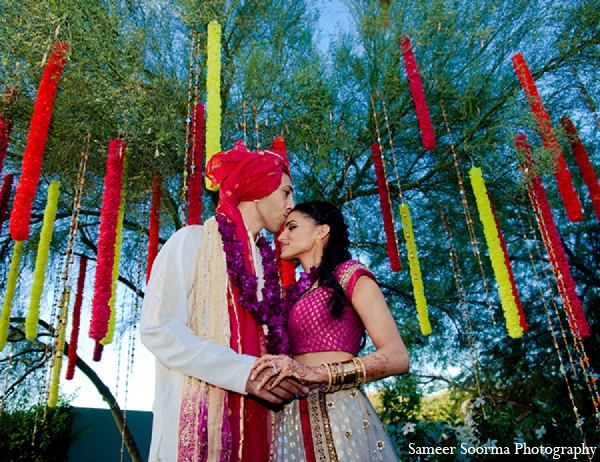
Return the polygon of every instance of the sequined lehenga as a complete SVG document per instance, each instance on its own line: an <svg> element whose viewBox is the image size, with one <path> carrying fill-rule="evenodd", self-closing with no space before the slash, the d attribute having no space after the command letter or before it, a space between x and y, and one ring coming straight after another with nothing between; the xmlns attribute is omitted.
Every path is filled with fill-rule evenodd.
<svg viewBox="0 0 600 462"><path fill-rule="evenodd" d="M307 399L301 401L295 400L274 415L274 462L303 462L309 460L320 462L332 462L336 461L351 462L364 462L369 461L392 462L398 460L390 440L372 405L362 390L356 388L327 394L317 391L312 391ZM314 459L309 456L314 452Z"/></svg>

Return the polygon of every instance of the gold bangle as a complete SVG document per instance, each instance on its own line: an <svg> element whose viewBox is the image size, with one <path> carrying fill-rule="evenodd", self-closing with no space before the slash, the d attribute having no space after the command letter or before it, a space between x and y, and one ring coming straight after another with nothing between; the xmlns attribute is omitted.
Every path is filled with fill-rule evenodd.
<svg viewBox="0 0 600 462"><path fill-rule="evenodd" d="M357 368L358 374L357 382L357 386L360 386L365 383L366 379L366 369L364 363L361 358L357 357L353 358L353 360Z"/></svg>

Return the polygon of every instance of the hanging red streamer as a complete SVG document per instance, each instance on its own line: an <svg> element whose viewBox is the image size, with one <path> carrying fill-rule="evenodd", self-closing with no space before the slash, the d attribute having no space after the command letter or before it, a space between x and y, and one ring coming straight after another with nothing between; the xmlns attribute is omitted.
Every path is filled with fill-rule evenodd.
<svg viewBox="0 0 600 462"><path fill-rule="evenodd" d="M153 183L150 218L148 254L146 281L146 284L150 277L153 263L158 253L160 226L160 215L162 191L162 177L158 167L155 168Z"/></svg>
<svg viewBox="0 0 600 462"><path fill-rule="evenodd" d="M402 52L410 90L414 103L421 134L423 147L427 150L431 150L435 149L436 143L435 135L432 124L429 111L425 97L421 78L410 39L405 35L400 38L400 44Z"/></svg>
<svg viewBox="0 0 600 462"><path fill-rule="evenodd" d="M580 222L583 218L583 214L582 207L573 185L572 179L565 160L551 123L548 113L546 111L532 76L522 54L517 52L512 58L514 69L523 88L532 112L536 119L539 133L543 143L544 148L548 150L557 160L557 169L555 175L557 181L558 191L565 206L568 218L572 222Z"/></svg>
<svg viewBox="0 0 600 462"><path fill-rule="evenodd" d="M289 285L296 283L296 274L295 270L296 266L295 262L281 260L280 256L281 252L281 244L277 238L284 228L283 224L280 230L275 237L274 241L275 241L276 254L278 269L284 290ZM283 152L287 154L287 148L285 144L284 138L280 137L273 140L271 148L278 151Z"/></svg>
<svg viewBox="0 0 600 462"><path fill-rule="evenodd" d="M568 317L573 334L577 337L586 338L590 335L589 327L583 307L576 291L576 286L571 273L568 261L547 197L545 190L540 178L532 169L535 165L526 135L521 134L516 136L516 147L527 160L524 165L525 174L530 182L530 190L532 194L532 201L541 232L558 285L560 295Z"/></svg>
<svg viewBox="0 0 600 462"><path fill-rule="evenodd" d="M523 330L523 334L527 333L528 329L528 326L516 283L512 266L510 261L507 247L494 206L488 190L488 197L490 201L492 211L498 232L498 235L503 252L505 261L505 263L511 284L512 293L516 304L520 319L520 325Z"/></svg>
<svg viewBox="0 0 600 462"><path fill-rule="evenodd" d="M0 175L2 174L4 165L13 125L11 118L7 115L0 113ZM5 105L15 101L18 93L16 89L11 87L7 89L3 99Z"/></svg>
<svg viewBox="0 0 600 462"><path fill-rule="evenodd" d="M66 379L71 381L74 377L77 357L77 349L80 326L80 317L82 304L83 300L84 286L88 260L86 256L81 256L80 259L78 280L77 283L77 291L73 308L72 323L72 327L68 351L68 365L66 373Z"/></svg>
<svg viewBox="0 0 600 462"><path fill-rule="evenodd" d="M14 174L7 174L3 180L2 187L0 191L0 233L1 235L3 225L8 207L14 179Z"/></svg>
<svg viewBox="0 0 600 462"><path fill-rule="evenodd" d="M386 246L391 270L395 272L402 269L400 261L397 241L395 231L394 221L392 213L391 202L386 175L385 167L383 161L380 144L376 142L371 145L372 158L375 170L384 225L384 229L386 236Z"/></svg>
<svg viewBox="0 0 600 462"><path fill-rule="evenodd" d="M580 138L574 125L568 116L561 117L561 123L565 131L573 153L577 162L583 179L588 189L589 195L598 221L600 221L600 187L597 175L594 170L587 151Z"/></svg>
<svg viewBox="0 0 600 462"><path fill-rule="evenodd" d="M97 261L92 304L92 316L89 334L90 338L94 339L98 342L106 337L110 315L109 301L112 295L113 273L115 254L116 235L121 194L121 186L123 174L125 147L123 140L113 138L108 145L107 171L104 182L103 202L101 210L97 257Z"/></svg>
<svg viewBox="0 0 600 462"><path fill-rule="evenodd" d="M101 360L103 351L104 345L98 341L96 341L94 350L93 355L93 361L98 362Z"/></svg>
<svg viewBox="0 0 600 462"><path fill-rule="evenodd" d="M16 241L24 241L28 239L30 234L29 227L32 203L35 197L37 187L41 173L42 160L51 119L53 104L58 85L66 59L68 44L61 42L56 42L42 77L34 105L28 137L23 156L21 175L17 187L10 222L11 237Z"/></svg>
<svg viewBox="0 0 600 462"><path fill-rule="evenodd" d="M203 177L203 155L205 142L204 139L204 105L200 102L194 107L191 130L194 134L193 158L193 162L191 162L190 169L188 192L188 210L187 225L198 225L202 224L202 203Z"/></svg>

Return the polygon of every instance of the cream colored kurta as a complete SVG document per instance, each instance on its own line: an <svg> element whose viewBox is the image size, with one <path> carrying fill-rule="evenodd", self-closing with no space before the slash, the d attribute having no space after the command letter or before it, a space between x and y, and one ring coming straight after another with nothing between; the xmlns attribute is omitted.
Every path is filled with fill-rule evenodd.
<svg viewBox="0 0 600 462"><path fill-rule="evenodd" d="M219 344L210 339L202 340L188 325L191 318L195 276L200 284L207 282L203 275L196 276L198 253L205 239L218 232L214 217L203 226L188 226L177 231L163 246L156 258L144 298L140 327L142 343L156 356L155 400L153 407L153 427L149 461L171 462L176 460L182 390L186 376L191 376L221 388L244 394L251 367L257 358L252 356L236 354L228 345ZM250 239L260 287L262 280L261 258L252 239ZM223 281L229 281L225 270L223 250L219 247L219 251L223 256Z"/></svg>

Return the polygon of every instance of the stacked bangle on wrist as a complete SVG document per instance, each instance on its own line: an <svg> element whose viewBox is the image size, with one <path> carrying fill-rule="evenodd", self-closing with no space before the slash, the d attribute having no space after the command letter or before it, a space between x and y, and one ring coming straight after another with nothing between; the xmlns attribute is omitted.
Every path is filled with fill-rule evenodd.
<svg viewBox="0 0 600 462"><path fill-rule="evenodd" d="M366 370L363 362L359 357L355 357L347 361L332 363L323 363L328 375L328 381L327 386L323 391L326 393L331 393L340 390L353 388L361 386L365 382L366 376Z"/></svg>

